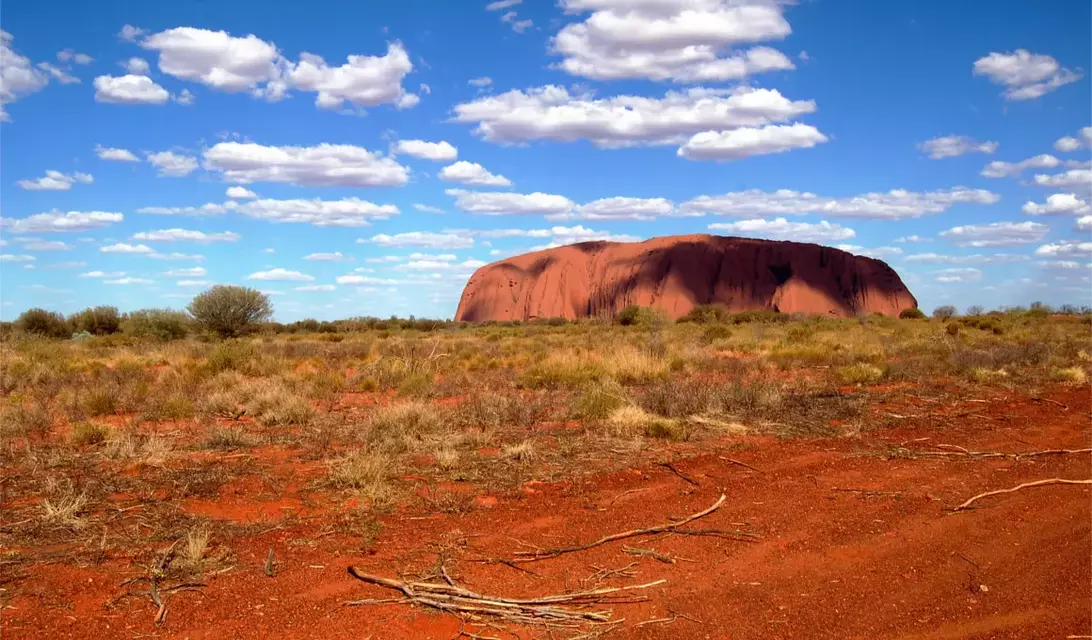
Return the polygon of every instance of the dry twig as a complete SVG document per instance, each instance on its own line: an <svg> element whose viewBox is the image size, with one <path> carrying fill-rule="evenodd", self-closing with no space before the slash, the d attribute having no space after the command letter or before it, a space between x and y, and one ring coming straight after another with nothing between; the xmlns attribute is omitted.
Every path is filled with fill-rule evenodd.
<svg viewBox="0 0 1092 640"><path fill-rule="evenodd" d="M718 458L727 462L744 467L759 473L763 473L765 472L753 466L743 462L733 459L725 457L718 456Z"/></svg>
<svg viewBox="0 0 1092 640"><path fill-rule="evenodd" d="M658 466L664 467L683 480L694 486L701 486L698 482L680 471L675 465L669 462L664 463L658 463Z"/></svg>
<svg viewBox="0 0 1092 640"><path fill-rule="evenodd" d="M1061 484L1072 485L1092 484L1092 479L1084 480L1077 480L1053 478L1021 484L1012 488L997 490L982 493L972 497L960 505L954 508L953 511L958 511L969 508L971 504L980 499L989 496L1015 492L1025 488L1040 486L1057 485Z"/></svg>

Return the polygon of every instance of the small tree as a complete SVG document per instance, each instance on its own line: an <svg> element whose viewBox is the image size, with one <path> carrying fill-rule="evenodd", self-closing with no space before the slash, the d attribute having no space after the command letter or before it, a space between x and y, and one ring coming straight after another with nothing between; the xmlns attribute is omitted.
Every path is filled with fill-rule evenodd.
<svg viewBox="0 0 1092 640"><path fill-rule="evenodd" d="M946 321L956 315L956 308L951 305L943 305L936 308L933 312L933 318Z"/></svg>
<svg viewBox="0 0 1092 640"><path fill-rule="evenodd" d="M119 332L121 324L121 315L116 307L110 306L90 307L69 316L68 322L74 332L87 332L94 335L106 335Z"/></svg>
<svg viewBox="0 0 1092 640"><path fill-rule="evenodd" d="M217 285L195 297L186 310L199 326L222 337L235 337L253 330L258 323L268 320L272 316L273 308L268 296L254 289L239 286Z"/></svg>
<svg viewBox="0 0 1092 640"><path fill-rule="evenodd" d="M16 328L25 333L40 336L56 338L66 338L71 335L71 331L63 316L59 313L50 311L40 308L34 308L26 310L16 319L15 324Z"/></svg>
<svg viewBox="0 0 1092 640"><path fill-rule="evenodd" d="M905 319L922 319L926 316L921 310L915 307L916 308L908 308L901 311L898 318Z"/></svg>
<svg viewBox="0 0 1092 640"><path fill-rule="evenodd" d="M984 307L977 305L973 305L966 310L966 316L981 316L984 312Z"/></svg>
<svg viewBox="0 0 1092 640"><path fill-rule="evenodd" d="M126 335L137 337L148 337L163 340L181 339L187 335L187 326L189 322L186 312L168 309L143 309L129 313L123 325L123 330Z"/></svg>

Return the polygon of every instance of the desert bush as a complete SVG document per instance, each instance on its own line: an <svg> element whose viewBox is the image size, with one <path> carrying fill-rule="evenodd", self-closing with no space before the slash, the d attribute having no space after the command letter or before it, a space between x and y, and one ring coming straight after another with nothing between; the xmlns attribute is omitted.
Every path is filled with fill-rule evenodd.
<svg viewBox="0 0 1092 640"><path fill-rule="evenodd" d="M28 334L52 338L68 338L72 333L63 316L58 313L39 308L33 308L25 311L18 316L14 324L19 331Z"/></svg>
<svg viewBox="0 0 1092 640"><path fill-rule="evenodd" d="M933 318L943 321L947 321L948 320L956 315L956 308L951 305L943 305L934 309L933 314Z"/></svg>
<svg viewBox="0 0 1092 640"><path fill-rule="evenodd" d="M700 304L694 306L687 314L679 318L676 322L683 323L712 324L726 321L730 318L730 314L723 308L712 304Z"/></svg>
<svg viewBox="0 0 1092 640"><path fill-rule="evenodd" d="M236 428L223 426L217 426L210 429L203 443L206 448L215 449L233 449L253 447L260 443L260 439L240 428Z"/></svg>
<svg viewBox="0 0 1092 640"><path fill-rule="evenodd" d="M722 324L714 324L704 329L702 333L702 341L708 344L711 343L722 340L726 340L730 338L732 334L731 328Z"/></svg>
<svg viewBox="0 0 1092 640"><path fill-rule="evenodd" d="M92 417L110 415L115 413L119 410L120 400L118 391L112 384L104 384L93 388L83 397L82 408L86 414Z"/></svg>
<svg viewBox="0 0 1092 640"><path fill-rule="evenodd" d="M77 332L86 332L93 335L107 335L116 333L120 331L122 320L121 315L116 307L110 306L98 306L87 308L69 316L68 322L72 331Z"/></svg>
<svg viewBox="0 0 1092 640"><path fill-rule="evenodd" d="M914 308L909 308L901 311L899 315L899 319L925 319L925 314L920 309Z"/></svg>
<svg viewBox="0 0 1092 640"><path fill-rule="evenodd" d="M638 305L629 305L617 313L614 318L617 324L625 326L641 325L650 324L662 317L662 313L658 310L648 307L642 307Z"/></svg>
<svg viewBox="0 0 1092 640"><path fill-rule="evenodd" d="M884 377L884 370L874 365L866 363L856 363L856 364L840 367L837 371L838 377L843 383L850 384L865 384L877 382Z"/></svg>
<svg viewBox="0 0 1092 640"><path fill-rule="evenodd" d="M403 451L419 444L445 426L446 417L439 409L423 402L411 401L377 408L371 417L368 428L367 439L383 449L391 451Z"/></svg>
<svg viewBox="0 0 1092 640"><path fill-rule="evenodd" d="M188 332L189 319L184 312L168 309L143 309L130 312L122 323L122 331L125 335L138 338L152 338L165 341L185 338Z"/></svg>
<svg viewBox="0 0 1092 640"><path fill-rule="evenodd" d="M1051 379L1056 381L1082 383L1087 380L1087 374L1083 368L1074 366L1076 367L1060 368L1054 369L1051 374Z"/></svg>
<svg viewBox="0 0 1092 640"><path fill-rule="evenodd" d="M977 305L973 305L968 307L965 313L966 316L981 316L984 312L984 307Z"/></svg>
<svg viewBox="0 0 1092 640"><path fill-rule="evenodd" d="M503 457L507 459L526 463L533 462L537 456L537 446L534 440L528 439L518 443L504 446L502 452Z"/></svg>
<svg viewBox="0 0 1092 640"><path fill-rule="evenodd" d="M588 384L576 402L573 413L575 417L585 420L598 420L610 417L618 408L628 404L625 389L615 381L604 381Z"/></svg>
<svg viewBox="0 0 1092 640"><path fill-rule="evenodd" d="M109 426L100 424L87 422L81 422L72 426L70 430L69 439L73 444L80 445L90 445L102 443L106 441L110 433Z"/></svg>
<svg viewBox="0 0 1092 640"><path fill-rule="evenodd" d="M0 407L0 441L5 441L9 438L14 436L43 435L49 432L54 422L54 416L45 405L35 404L28 406L21 403L12 405L8 404Z"/></svg>
<svg viewBox="0 0 1092 640"><path fill-rule="evenodd" d="M408 375L397 385L397 392L400 396L421 398L426 397L433 391L433 379L430 374L418 372Z"/></svg>
<svg viewBox="0 0 1092 640"><path fill-rule="evenodd" d="M206 368L212 373L217 374L226 371L236 371L245 372L259 356L257 347L249 342L238 340L232 340L219 343L214 346L205 363Z"/></svg>
<svg viewBox="0 0 1092 640"><path fill-rule="evenodd" d="M273 308L268 296L254 289L244 287L224 285L216 285L195 297L187 308L190 315L201 328L222 337L238 337L254 330L259 323L269 320L272 316Z"/></svg>
<svg viewBox="0 0 1092 640"><path fill-rule="evenodd" d="M390 456L384 453L362 449L356 449L328 462L329 473L332 481L337 487L357 489L364 497L370 498L375 506L389 503L395 494L389 478L394 471L395 466Z"/></svg>

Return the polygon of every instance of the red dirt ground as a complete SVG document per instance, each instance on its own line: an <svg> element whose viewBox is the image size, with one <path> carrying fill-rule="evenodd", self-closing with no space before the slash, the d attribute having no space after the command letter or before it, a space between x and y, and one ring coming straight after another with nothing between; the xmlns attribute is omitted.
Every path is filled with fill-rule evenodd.
<svg viewBox="0 0 1092 640"><path fill-rule="evenodd" d="M127 598L110 605L123 580L139 573L121 560L83 567L45 562L28 566L0 620L4 638L455 638L461 629L459 619L402 604L344 607L342 601L395 595L347 576L349 564L383 576L426 572L442 553L453 578L475 591L517 597L575 590L598 567L616 568L637 561L636 576L605 582L606 587L665 579L665 584L644 591L647 603L611 605L615 618L625 618L606 638L820 638L901 639L1089 637L1092 633L1092 503L1088 486L1049 486L983 499L972 509L955 513L950 508L977 493L1046 478L1090 478L1089 454L1014 459L914 458L887 455L896 446L925 450L943 442L975 450L1024 451L1091 446L1089 386L1056 388L1048 397L1068 407L995 393L959 402L960 410L975 412L943 429L911 426L874 430L859 438L777 440L744 435L716 442L672 446L675 468L698 483L696 487L659 465L664 453L650 454L638 466L553 484L533 483L509 494L478 496L464 513L397 512L380 518L382 525L371 551L362 551L362 538L324 532L328 521L297 494L309 473L321 473L321 464L296 464L290 484L275 488L250 480L225 487L221 500L190 500L184 508L213 517L267 521L284 512L302 517L233 544L235 568L209 578L205 588L169 595L167 620L158 629L153 623L155 608L147 598ZM549 547L588 542L607 534L661 523L710 507L723 492L728 498L723 507L694 526L752 531L761 537L754 544L709 537L666 535L629 539L626 544L678 556L676 565L625 554L621 542L522 566L534 574L481 560L512 557L523 543ZM264 576L263 563L270 547L277 553L276 577ZM512 637L494 629L468 625L479 636ZM549 637L542 629L516 628L522 638ZM882 409L903 415L929 409L903 406ZM759 472L723 460L725 456L755 466Z"/></svg>

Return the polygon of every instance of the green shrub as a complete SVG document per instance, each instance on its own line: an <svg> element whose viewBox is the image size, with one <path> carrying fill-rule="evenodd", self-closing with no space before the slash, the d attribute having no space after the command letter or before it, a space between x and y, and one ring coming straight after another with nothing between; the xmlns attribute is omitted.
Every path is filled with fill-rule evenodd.
<svg viewBox="0 0 1092 640"><path fill-rule="evenodd" d="M15 322L16 329L24 333L53 338L68 338L72 333L67 323L62 315L58 313L39 308L31 308L19 315Z"/></svg>
<svg viewBox="0 0 1092 640"><path fill-rule="evenodd" d="M222 337L236 337L254 331L259 323L269 320L272 316L273 308L268 296L254 289L245 287L226 285L217 285L195 297L187 308L190 315L201 328Z"/></svg>
<svg viewBox="0 0 1092 640"><path fill-rule="evenodd" d="M943 321L946 321L955 316L957 311L955 307L951 305L942 305L933 310L933 318Z"/></svg>
<svg viewBox="0 0 1092 640"><path fill-rule="evenodd" d="M122 330L125 335L141 338L153 338L161 340L174 340L186 337L189 320L185 312L167 309L142 309L128 314L122 324Z"/></svg>
<svg viewBox="0 0 1092 640"><path fill-rule="evenodd" d="M720 340L725 340L731 337L732 331L730 327L722 324L716 324L705 328L702 334L702 340L706 343L711 343Z"/></svg>
<svg viewBox="0 0 1092 640"><path fill-rule="evenodd" d="M925 314L920 309L916 308L909 308L903 310L899 315L899 319L925 319Z"/></svg>
<svg viewBox="0 0 1092 640"><path fill-rule="evenodd" d="M839 377L844 383L851 384L863 384L876 382L883 378L885 373L884 370L874 365L863 363L857 363L857 364L841 367L837 371Z"/></svg>
<svg viewBox="0 0 1092 640"><path fill-rule="evenodd" d="M587 420L598 420L607 418L621 406L628 404L624 388L612 380L594 383L586 387L576 403L574 413L577 418Z"/></svg>
<svg viewBox="0 0 1092 640"><path fill-rule="evenodd" d="M104 442L110 434L110 430L107 425L85 422L81 422L72 426L70 433L70 439L74 444L81 445L87 445L98 444Z"/></svg>
<svg viewBox="0 0 1092 640"><path fill-rule="evenodd" d="M695 306L684 316L679 318L677 322L682 323L690 322L700 324L709 324L727 321L731 316L724 308L710 304L700 304Z"/></svg>
<svg viewBox="0 0 1092 640"><path fill-rule="evenodd" d="M95 335L107 335L119 332L121 328L122 318L117 308L112 306L98 306L87 308L69 316L68 321L73 332L85 332Z"/></svg>

